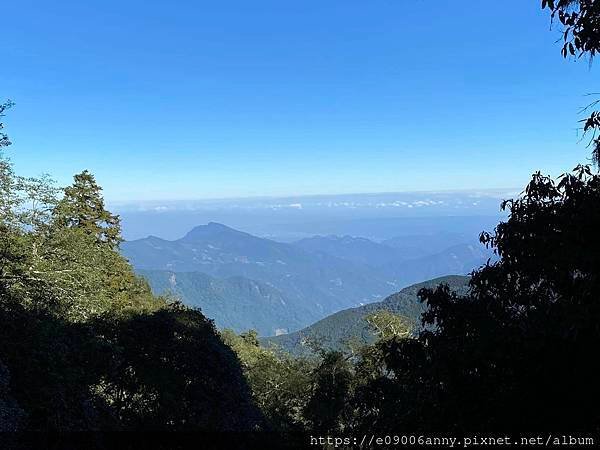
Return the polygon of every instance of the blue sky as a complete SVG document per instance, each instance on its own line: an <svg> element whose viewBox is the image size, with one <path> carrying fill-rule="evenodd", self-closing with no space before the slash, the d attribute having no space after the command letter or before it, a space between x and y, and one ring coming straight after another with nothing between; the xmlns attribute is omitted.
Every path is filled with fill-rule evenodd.
<svg viewBox="0 0 600 450"><path fill-rule="evenodd" d="M535 169L558 175L590 155L577 132L578 111L588 100L583 94L597 91L594 72L585 61L569 62L559 57L558 30L550 31L547 13L540 11L538 0L481 1L418 0L188 1L159 1L47 2L22 0L3 4L2 70L0 74L0 97L13 99L17 104L4 121L15 144L9 152L18 172L29 175L50 172L60 184L68 183L72 174L86 168L94 172L110 200L215 198L226 197L522 187Z"/></svg>

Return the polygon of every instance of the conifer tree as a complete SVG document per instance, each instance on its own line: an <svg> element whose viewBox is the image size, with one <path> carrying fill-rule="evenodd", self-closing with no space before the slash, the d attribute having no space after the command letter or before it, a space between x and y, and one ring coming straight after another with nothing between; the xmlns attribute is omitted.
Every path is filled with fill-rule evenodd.
<svg viewBox="0 0 600 450"><path fill-rule="evenodd" d="M85 169L82 173L74 175L74 184L64 189L64 196L55 209L54 214L54 223L61 227L78 228L91 235L96 236L98 242L106 244L112 248L117 248L120 242L122 242L120 220L119 215L114 215L105 208L104 201L101 193L102 189L97 183L93 175Z"/></svg>

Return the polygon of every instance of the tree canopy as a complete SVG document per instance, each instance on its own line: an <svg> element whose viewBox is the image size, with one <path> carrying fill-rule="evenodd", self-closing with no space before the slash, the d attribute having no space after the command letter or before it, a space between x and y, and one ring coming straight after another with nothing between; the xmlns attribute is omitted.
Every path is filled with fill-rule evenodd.
<svg viewBox="0 0 600 450"><path fill-rule="evenodd" d="M377 342L333 352L317 347L310 357L296 358L272 348L262 348L255 330L237 335L228 329L220 331L199 311L155 295L117 250L121 239L120 218L106 209L99 184L88 170L75 175L73 184L59 191L49 177L27 178L18 176L2 153L0 165L0 431L148 431L245 431L268 430L280 433L310 432L351 435L427 431L600 431L600 390L595 363L600 336L600 174L583 164L555 180L536 171L521 196L501 203L508 217L492 231L481 233L481 243L493 249L499 257L473 273L467 291L454 292L447 283L420 290L419 297L426 307L418 331L406 317L379 310L365 318L377 335ZM600 3L593 0L543 0L542 5L563 25L563 57L594 57L600 47ZM594 111L584 124L585 133L600 129L600 115ZM0 151L12 144L0 122ZM600 138L592 137L595 162L600 160ZM13 103L0 104L0 119Z"/></svg>
<svg viewBox="0 0 600 450"><path fill-rule="evenodd" d="M176 430L247 431L260 429L265 421L256 407L236 356L224 343L211 322L201 312L153 295L147 283L135 274L131 266L117 251L121 240L119 218L105 208L100 187L90 172L85 171L75 176L73 185L65 188L62 196L48 177L24 178L15 174L11 162L2 155L0 159L0 335L0 431L80 431L103 430ZM0 137L0 143L4 148L11 143L4 133ZM8 109L8 103L0 107L0 115Z"/></svg>
<svg viewBox="0 0 600 450"><path fill-rule="evenodd" d="M600 3L595 0L542 0L542 9L550 9L552 21L557 19L562 27L562 36L563 44L561 53L564 58L572 57L581 58L587 56L591 62L600 49ZM599 101L594 101L583 110L586 111L592 110L587 118L582 120L584 134L591 133L592 158L596 165L600 165L600 137L597 136L597 132L600 128L600 111L594 110Z"/></svg>
<svg viewBox="0 0 600 450"><path fill-rule="evenodd" d="M59 226L79 229L95 237L98 243L105 244L114 249L118 247L119 243L122 241L120 220L119 216L114 215L105 209L104 201L101 194L101 188L97 183L93 175L89 171L85 170L74 176L74 183L64 189L64 195L55 208L53 214L53 220Z"/></svg>

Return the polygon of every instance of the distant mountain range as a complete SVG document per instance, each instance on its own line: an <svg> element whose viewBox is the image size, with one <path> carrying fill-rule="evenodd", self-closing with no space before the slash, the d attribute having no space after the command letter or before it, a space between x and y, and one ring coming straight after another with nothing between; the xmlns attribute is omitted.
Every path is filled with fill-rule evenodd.
<svg viewBox="0 0 600 450"><path fill-rule="evenodd" d="M195 228L178 241L168 241L154 237L123 243L122 252L138 271L152 270L144 274L155 288L168 286L163 282L156 281L157 276L162 280L178 272L197 272L221 279L236 277L254 281L257 286L268 287L274 292L278 292L286 307L282 314L273 311L271 327L258 330L263 334L274 334L278 329L293 330L311 323L335 311L360 304L375 301L396 290L397 286L387 280L372 269L323 253L308 252L299 247L253 236L216 223L211 223ZM204 299L213 293L209 291L178 287L178 291L185 302L206 308ZM237 321L216 322L220 326L230 326L237 330L250 328L255 322L253 315L242 316L247 325L242 327L236 326ZM234 305L224 305L236 299L225 299L222 305L223 310L230 310ZM256 303L256 309L263 308L264 302ZM156 271L167 271L168 275L159 275ZM198 288L203 284L199 281L192 283ZM194 275L186 275L190 280ZM225 317L224 313L216 317Z"/></svg>
<svg viewBox="0 0 600 450"><path fill-rule="evenodd" d="M230 327L237 331L254 328L263 336L295 331L337 311L377 301L409 284L448 274L466 274L486 261L490 255L482 246L469 242L469 238L455 233L442 236L438 234L400 237L384 242L349 236L317 236L290 243L277 242L232 229L223 224L211 223L193 228L183 238L171 241L152 236L123 243L122 251L137 271L147 278L156 293L170 293L182 299L185 303L199 307L221 327Z"/></svg>
<svg viewBox="0 0 600 450"><path fill-rule="evenodd" d="M382 310L386 310L405 317L417 327L420 327L420 317L425 308L416 294L422 288L433 288L441 284L448 284L451 289L463 294L468 288L469 277L463 276L446 276L410 286L386 298L382 301L337 312L301 330L285 335L263 338L260 343L267 347L277 348L295 355L309 355L312 351L311 342L317 342L322 348L337 350L347 350L351 344L368 344L374 341L375 337L368 325L366 318L369 314Z"/></svg>
<svg viewBox="0 0 600 450"><path fill-rule="evenodd" d="M497 258L490 251L480 244L472 244L461 244L455 245L438 253L402 262L402 261L388 263L383 266L379 267L379 273L396 285L405 286L446 275L453 274L468 274L473 270L485 264L489 260L493 261Z"/></svg>
<svg viewBox="0 0 600 450"><path fill-rule="evenodd" d="M494 255L472 237L464 234L452 233L442 233L431 235L412 235L398 237L378 243L368 239L349 236L316 236L298 241L294 244L308 251L326 254L364 266L367 266L396 286L402 287L422 281L450 274L467 274L490 259L494 259Z"/></svg>
<svg viewBox="0 0 600 450"><path fill-rule="evenodd" d="M223 223L254 235L285 242L289 242L317 235L360 236L379 241L405 235L445 233L458 232L473 236L484 230L490 231L505 214L499 208L502 199L517 197L521 189L500 189L502 190L439 192L414 192L328 195L207 200L153 201L125 203L112 203L110 209L121 215L126 240L134 240L153 234L168 239L178 238L197 225L211 221Z"/></svg>
<svg viewBox="0 0 600 450"><path fill-rule="evenodd" d="M411 259L412 254L407 254L401 249L396 248L364 238L348 236L339 237L335 235L317 236L300 240L293 244L298 247L311 252L328 254L358 264L366 265L376 268L383 265Z"/></svg>

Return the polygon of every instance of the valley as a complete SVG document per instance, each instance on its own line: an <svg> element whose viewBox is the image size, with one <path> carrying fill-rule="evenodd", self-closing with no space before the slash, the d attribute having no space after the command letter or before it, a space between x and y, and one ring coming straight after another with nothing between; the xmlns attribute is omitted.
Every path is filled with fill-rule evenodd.
<svg viewBox="0 0 600 450"><path fill-rule="evenodd" d="M139 274L146 278L155 294L170 296L201 310L220 328L230 328L237 332L254 329L262 336L273 336L295 332L337 312L377 302L410 285L446 275L466 275L486 262L493 255L465 233L441 232L425 235L400 236L379 242L363 237L328 235L311 237L288 243L280 242L252 235L215 222L193 228L180 239L168 240L152 236L122 243L122 252Z"/></svg>
<svg viewBox="0 0 600 450"><path fill-rule="evenodd" d="M289 334L273 337L264 338L260 341L264 346L284 351L296 356L306 356L313 353L315 347L325 350L335 350L348 352L361 346L371 344L376 341L376 337L366 320L367 315L380 311L386 311L407 318L413 329L413 334L421 328L420 317L425 308L418 297L419 290L423 288L434 288L441 284L446 284L454 291L461 294L465 293L468 288L469 276L445 276L420 283L407 287L381 301L337 312L301 330Z"/></svg>

